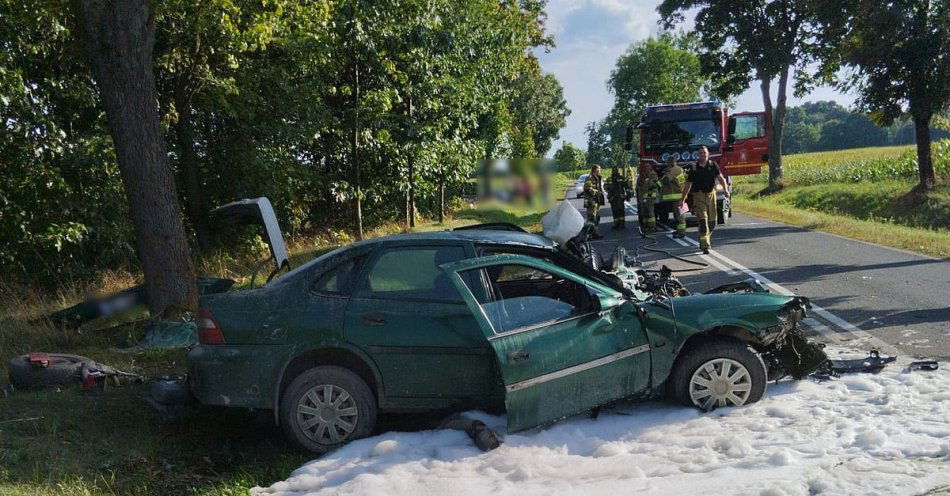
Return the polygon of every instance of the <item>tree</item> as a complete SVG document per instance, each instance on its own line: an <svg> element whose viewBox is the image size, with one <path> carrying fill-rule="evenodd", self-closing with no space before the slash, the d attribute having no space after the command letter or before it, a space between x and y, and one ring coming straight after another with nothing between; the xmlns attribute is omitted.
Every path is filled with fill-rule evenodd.
<svg viewBox="0 0 950 496"><path fill-rule="evenodd" d="M586 164L586 153L572 144L565 141L560 149L554 154L554 161L558 171L572 171L584 168Z"/></svg>
<svg viewBox="0 0 950 496"><path fill-rule="evenodd" d="M515 126L529 127L532 131L531 140L534 145L533 156L544 157L550 149L554 140L558 138L560 129L566 124L566 118L570 113L563 95L563 89L554 75L542 73L537 58L530 54L523 61L518 75L513 84L513 98L510 106Z"/></svg>
<svg viewBox="0 0 950 496"><path fill-rule="evenodd" d="M668 27L684 20L684 12L696 9L695 28L702 51L700 58L704 72L710 74L715 82L712 92L723 97L737 95L749 87L755 78L759 81L765 111L771 116L771 137L769 155L769 185L773 188L780 187L782 174L782 146L789 77L794 68L796 79L795 94L804 95L817 80L828 80L831 76L831 64L823 63L816 74L809 72L815 62L825 62L831 58L829 46L820 35L816 19L823 0L664 0L658 8L663 23ZM774 106L771 95L771 84L777 77L777 91Z"/></svg>
<svg viewBox="0 0 950 496"><path fill-rule="evenodd" d="M856 88L859 94L857 105L870 113L873 119L880 124L889 124L906 112L914 120L919 174L918 191L930 191L936 182L931 153L931 123L934 116L948 109L950 102L950 2L928 0L897 0L886 2L871 0L843 0L821 12L827 38L839 43L843 62L856 70L852 77L845 80L842 86Z"/></svg>
<svg viewBox="0 0 950 496"><path fill-rule="evenodd" d="M702 88L710 80L701 70L699 56L688 47L688 36L663 33L658 38L651 37L633 44L619 58L607 81L608 89L614 94L615 102L611 112L619 117L617 120L629 124L638 120L646 105L699 101Z"/></svg>
<svg viewBox="0 0 950 496"><path fill-rule="evenodd" d="M610 156L610 137L608 130L603 121L598 122L589 122L585 128L585 132L588 138L586 156L586 164L589 166L605 164Z"/></svg>
<svg viewBox="0 0 950 496"><path fill-rule="evenodd" d="M150 313L156 317L167 310L194 310L197 306L197 293L193 268L174 184L159 123L152 54L155 30L153 5L147 0L82 0L81 5L81 19L84 30L84 43L104 107L130 209L138 251L144 274Z"/></svg>

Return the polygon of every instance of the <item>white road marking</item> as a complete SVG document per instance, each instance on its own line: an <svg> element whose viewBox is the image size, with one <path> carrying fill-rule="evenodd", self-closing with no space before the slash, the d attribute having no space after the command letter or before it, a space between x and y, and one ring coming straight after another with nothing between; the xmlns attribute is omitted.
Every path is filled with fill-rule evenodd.
<svg viewBox="0 0 950 496"><path fill-rule="evenodd" d="M793 292L718 252L711 249L710 254L718 258L727 265L721 263L711 256L703 254L700 258L722 271L730 275L738 275L737 270L756 279L778 293L787 296L795 296ZM844 320L812 302L812 311L840 329L853 334L886 353L894 355L898 353L896 348L880 339ZM837 342L841 341L839 334L810 316L804 322L817 332ZM670 239L682 246L699 246L699 242L689 237L678 239L668 235ZM629 202L625 202L627 209L631 215L637 215L637 207ZM749 223L741 225L751 225L760 223Z"/></svg>
<svg viewBox="0 0 950 496"><path fill-rule="evenodd" d="M893 355L899 354L897 349L888 343L860 329L812 302L812 311L826 320L845 331L855 335L857 337L867 341L871 345L886 353ZM787 296L793 296L794 292L791 291L714 250L710 249L710 254L715 256L727 264L758 280L778 293ZM699 243L691 238L686 237L685 240L695 246L699 246ZM815 331L822 332L817 327Z"/></svg>

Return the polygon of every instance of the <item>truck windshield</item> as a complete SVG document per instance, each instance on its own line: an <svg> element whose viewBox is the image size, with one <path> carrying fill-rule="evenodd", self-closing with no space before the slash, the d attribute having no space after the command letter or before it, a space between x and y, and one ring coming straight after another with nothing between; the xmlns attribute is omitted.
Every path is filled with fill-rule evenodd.
<svg viewBox="0 0 950 496"><path fill-rule="evenodd" d="M675 150L680 148L705 146L712 151L718 150L720 146L720 125L717 120L697 120L662 122L651 122L646 129L645 149L647 153L658 153Z"/></svg>

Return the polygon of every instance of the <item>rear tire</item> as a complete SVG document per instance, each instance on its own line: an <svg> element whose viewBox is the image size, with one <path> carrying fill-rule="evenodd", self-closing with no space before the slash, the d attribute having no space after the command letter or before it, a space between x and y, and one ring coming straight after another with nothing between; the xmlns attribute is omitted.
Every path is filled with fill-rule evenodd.
<svg viewBox="0 0 950 496"><path fill-rule="evenodd" d="M280 422L287 438L303 449L319 454L331 451L353 440L366 437L372 432L377 420L377 405L370 387L358 375L347 369L335 366L321 366L305 371L293 380L282 395L280 405Z"/></svg>
<svg viewBox="0 0 950 496"><path fill-rule="evenodd" d="M699 408L708 411L721 406L739 406L757 402L762 396L766 388L767 376L766 367L760 355L743 342L729 338L701 344L678 359L670 378L671 392L675 399L685 405Z"/></svg>

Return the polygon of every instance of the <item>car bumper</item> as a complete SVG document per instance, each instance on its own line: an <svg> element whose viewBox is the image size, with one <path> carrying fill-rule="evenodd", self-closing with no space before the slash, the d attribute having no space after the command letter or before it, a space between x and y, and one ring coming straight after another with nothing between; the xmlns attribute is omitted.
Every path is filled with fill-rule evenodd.
<svg viewBox="0 0 950 496"><path fill-rule="evenodd" d="M201 404L266 409L272 408L281 369L287 362L291 353L291 347L279 345L197 345L187 355L188 371L188 388Z"/></svg>

